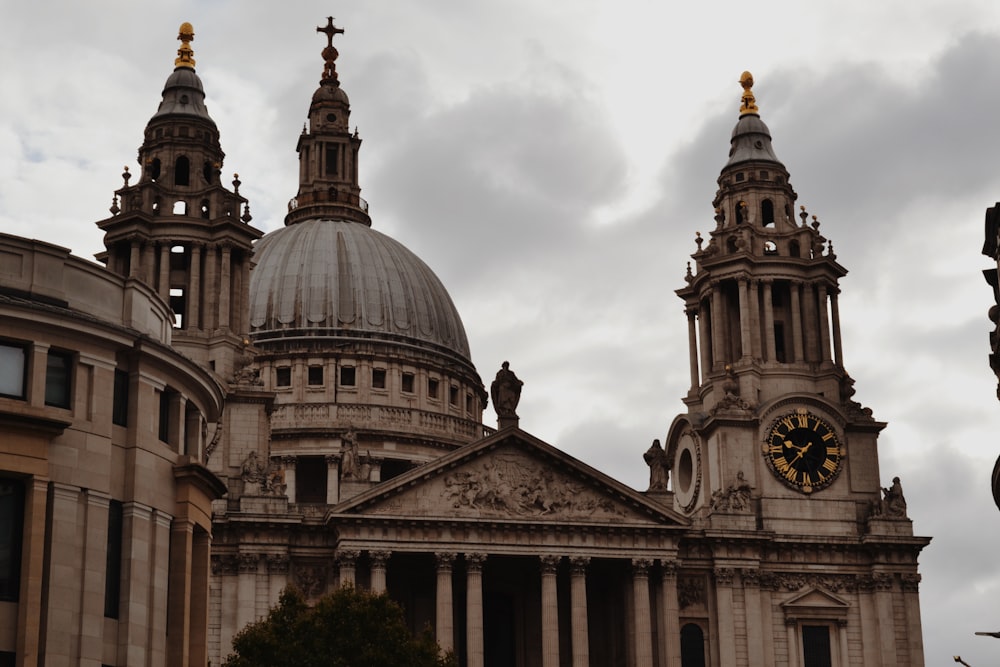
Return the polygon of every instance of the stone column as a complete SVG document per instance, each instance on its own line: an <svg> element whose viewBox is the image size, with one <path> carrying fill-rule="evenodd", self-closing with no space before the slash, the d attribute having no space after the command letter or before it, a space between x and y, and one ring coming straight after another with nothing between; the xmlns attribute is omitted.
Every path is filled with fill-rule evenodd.
<svg viewBox="0 0 1000 667"><path fill-rule="evenodd" d="M753 568L744 568L740 572L744 593L744 603L745 609L748 658L749 664L760 665L766 664L763 638L766 636L762 625L763 617L760 595L760 570Z"/></svg>
<svg viewBox="0 0 1000 667"><path fill-rule="evenodd" d="M701 302L699 306L698 315L699 334L700 340L701 372L707 374L711 371L712 365L712 343L709 308L707 308L705 303Z"/></svg>
<svg viewBox="0 0 1000 667"><path fill-rule="evenodd" d="M661 642L661 655L665 656L665 667L681 667L679 604L677 592L677 562L665 560L661 562L662 579L661 583L664 613L661 625L662 631Z"/></svg>
<svg viewBox="0 0 1000 667"><path fill-rule="evenodd" d="M201 329L202 325L200 296L201 292L201 264L202 244L190 244L190 261L189 284L187 303L188 310L186 323L186 327L190 330Z"/></svg>
<svg viewBox="0 0 1000 667"><path fill-rule="evenodd" d="M205 296L203 326L206 331L212 331L218 328L218 247L214 244L208 244L205 248L205 268L204 291Z"/></svg>
<svg viewBox="0 0 1000 667"><path fill-rule="evenodd" d="M339 463L341 459L340 455L327 455L325 460L327 464L327 495L326 502L330 505L335 505L339 500Z"/></svg>
<svg viewBox="0 0 1000 667"><path fill-rule="evenodd" d="M803 288L803 297L802 306L805 361L818 361L822 359L822 354L817 330L819 326L817 300L815 286L811 283L804 283Z"/></svg>
<svg viewBox="0 0 1000 667"><path fill-rule="evenodd" d="M875 604L878 621L882 665L894 665L898 664L895 639L896 635L893 602L893 575L886 572L876 572L872 574L875 590Z"/></svg>
<svg viewBox="0 0 1000 667"><path fill-rule="evenodd" d="M572 667L590 667L589 648L588 609L586 589L586 571L590 557L570 557L571 575L570 601L571 613L572 648Z"/></svg>
<svg viewBox="0 0 1000 667"><path fill-rule="evenodd" d="M696 316L696 309L688 309L686 313L688 321L689 349L689 357L691 388L691 393L696 392L700 382L698 363L697 331Z"/></svg>
<svg viewBox="0 0 1000 667"><path fill-rule="evenodd" d="M751 344L751 356L758 358L763 358L763 353L761 335L760 279L751 279L749 283L750 338Z"/></svg>
<svg viewBox="0 0 1000 667"><path fill-rule="evenodd" d="M554 555L541 555L540 559L541 563L541 609L542 631L542 667L559 667L559 632L557 582L556 573L561 557Z"/></svg>
<svg viewBox="0 0 1000 667"><path fill-rule="evenodd" d="M732 585L734 576L734 570L726 567L716 567L714 573L716 596L716 607L718 611L718 620L720 628L733 628L734 624ZM731 642L720 642L719 650L720 654L719 667L735 667L736 659L735 644ZM798 664L791 661L789 664Z"/></svg>
<svg viewBox="0 0 1000 667"><path fill-rule="evenodd" d="M788 651L788 665L798 665L802 664L799 655L799 632L797 619L793 618L786 618L785 622L786 626L786 631Z"/></svg>
<svg viewBox="0 0 1000 667"><path fill-rule="evenodd" d="M636 661L635 667L653 667L653 651L648 571L653 562L649 559L641 558L636 558L631 560L633 579L633 599L635 624L634 649Z"/></svg>
<svg viewBox="0 0 1000 667"><path fill-rule="evenodd" d="M239 331L241 335L249 333L249 314L248 299L250 280L250 271L251 267L249 251L245 250L243 253L243 258L241 262L241 281L239 299L240 297L240 327Z"/></svg>
<svg viewBox="0 0 1000 667"><path fill-rule="evenodd" d="M221 253L218 294L219 295L218 310L219 315L218 328L229 331L231 328L231 289L232 285L231 274L231 253L232 249L229 244L224 243L221 247Z"/></svg>
<svg viewBox="0 0 1000 667"><path fill-rule="evenodd" d="M384 594L386 591L386 581L387 565L392 552L388 551L372 551L368 553L371 562L370 581L371 591L376 594Z"/></svg>
<svg viewBox="0 0 1000 667"><path fill-rule="evenodd" d="M836 365L843 367L843 358L841 332L838 297L838 293L835 289L830 295L832 320L834 355L834 360Z"/></svg>
<svg viewBox="0 0 1000 667"><path fill-rule="evenodd" d="M817 287L817 294L818 316L820 340L820 355L821 361L826 362L831 361L830 340L830 324L827 303L828 297L827 288L824 284Z"/></svg>
<svg viewBox="0 0 1000 667"><path fill-rule="evenodd" d="M296 502L296 465L297 459L293 456L283 456L281 461L284 473L285 493L290 503Z"/></svg>
<svg viewBox="0 0 1000 667"><path fill-rule="evenodd" d="M436 640L443 651L454 650L454 628L452 578L452 568L456 553L435 553L437 579L436 580Z"/></svg>
<svg viewBox="0 0 1000 667"><path fill-rule="evenodd" d="M288 577L290 562L290 556L286 553L266 554L265 559L268 572L268 586L269 598L272 602L278 600L281 592L288 584Z"/></svg>
<svg viewBox="0 0 1000 667"><path fill-rule="evenodd" d="M191 560L193 545L194 524L184 519L176 519L172 522L170 541L169 589L167 623L166 630L171 639L167 644L167 665L174 667L181 667L192 664L189 653L190 645L192 599Z"/></svg>
<svg viewBox="0 0 1000 667"><path fill-rule="evenodd" d="M723 309L721 288L717 281L712 283L711 300L713 370L723 368L728 358L728 353L726 341L726 326Z"/></svg>
<svg viewBox="0 0 1000 667"><path fill-rule="evenodd" d="M738 285L740 324L741 350L741 359L749 358L752 354L752 348L750 324L750 308L748 290L748 279L744 277L738 278Z"/></svg>
<svg viewBox="0 0 1000 667"><path fill-rule="evenodd" d="M241 629L257 618L256 607L256 583L258 567L260 556L255 553L240 553L238 563L239 571L237 589L237 628Z"/></svg>
<svg viewBox="0 0 1000 667"><path fill-rule="evenodd" d="M922 577L917 573L901 574L901 580L906 616L906 633L909 649L910 663L918 665L924 663L924 658L922 640L922 628L919 604L919 583ZM841 628L840 635L846 643L846 628Z"/></svg>
<svg viewBox="0 0 1000 667"><path fill-rule="evenodd" d="M482 568L487 558L487 553L465 553L467 583L466 620L467 629L466 648L467 667L484 667L484 632Z"/></svg>
<svg viewBox="0 0 1000 667"><path fill-rule="evenodd" d="M208 664L208 626L210 551L210 535L203 529L196 527L193 536L191 567L191 614L189 664L194 665Z"/></svg>
<svg viewBox="0 0 1000 667"><path fill-rule="evenodd" d="M140 270L141 262L141 248L139 240L135 238L130 240L130 254L129 277L134 278L140 278L141 276Z"/></svg>
<svg viewBox="0 0 1000 667"><path fill-rule="evenodd" d="M338 550L335 557L339 570L339 587L350 586L354 586L356 578L356 562L361 552L354 550L348 550Z"/></svg>
<svg viewBox="0 0 1000 667"><path fill-rule="evenodd" d="M788 360L800 363L805 360L802 327L802 315L800 297L802 287L802 283L798 282L791 282L790 287L791 323L794 359Z"/></svg>
<svg viewBox="0 0 1000 667"><path fill-rule="evenodd" d="M147 240L142 246L141 259L141 270L139 277L148 285L155 288L156 281L155 262L155 249L152 241Z"/></svg>
<svg viewBox="0 0 1000 667"><path fill-rule="evenodd" d="M159 245L160 251L160 258L159 277L157 291L162 298L169 301L169 291L170 287L169 283L170 265L170 246L168 242L164 242Z"/></svg>
<svg viewBox="0 0 1000 667"><path fill-rule="evenodd" d="M766 360L772 362L777 361L777 353L774 326L774 316L772 287L773 283L770 279L763 281L763 303L765 338L765 352Z"/></svg>
<svg viewBox="0 0 1000 667"><path fill-rule="evenodd" d="M20 656L25 656L25 665L34 665L41 651L42 632L40 620L42 616L43 602L42 584L44 564L44 550L46 527L46 515L48 479L36 476L25 481L24 518L23 523L21 577L17 614L16 653Z"/></svg>

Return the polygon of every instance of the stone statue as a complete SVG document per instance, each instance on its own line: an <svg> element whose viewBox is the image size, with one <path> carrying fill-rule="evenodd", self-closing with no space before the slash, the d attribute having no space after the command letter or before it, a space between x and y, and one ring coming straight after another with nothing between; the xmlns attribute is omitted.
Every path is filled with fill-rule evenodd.
<svg viewBox="0 0 1000 667"><path fill-rule="evenodd" d="M899 476L893 478L892 485L888 488L882 488L883 498L879 507L881 516L888 518L907 518L907 505L902 490Z"/></svg>
<svg viewBox="0 0 1000 667"><path fill-rule="evenodd" d="M658 439L655 439L644 454L643 457L650 470L650 479L648 491L667 491L669 477L667 455Z"/></svg>
<svg viewBox="0 0 1000 667"><path fill-rule="evenodd" d="M751 511L751 496L752 488L745 479L743 471L739 471L735 482L731 484L725 489L718 489L712 494L711 507L713 511L742 513Z"/></svg>
<svg viewBox="0 0 1000 667"><path fill-rule="evenodd" d="M341 479L354 479L358 477L360 470L360 466L357 439L354 431L347 431L343 436L341 468Z"/></svg>
<svg viewBox="0 0 1000 667"><path fill-rule="evenodd" d="M491 396L498 418L517 418L516 411L523 384L509 368L509 362L505 360L491 385Z"/></svg>
<svg viewBox="0 0 1000 667"><path fill-rule="evenodd" d="M250 496L258 496L263 494L266 481L266 470L264 465L259 459L256 451L251 451L243 463L241 469L241 477L243 481L243 495Z"/></svg>

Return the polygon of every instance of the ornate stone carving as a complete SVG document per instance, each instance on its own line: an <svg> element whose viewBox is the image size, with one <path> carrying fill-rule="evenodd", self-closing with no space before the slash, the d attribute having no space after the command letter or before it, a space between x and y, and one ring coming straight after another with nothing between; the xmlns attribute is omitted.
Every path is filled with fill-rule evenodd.
<svg viewBox="0 0 1000 667"><path fill-rule="evenodd" d="M677 561L671 560L661 560L661 573L664 578L671 578L676 577L678 570L678 565Z"/></svg>
<svg viewBox="0 0 1000 667"><path fill-rule="evenodd" d="M558 478L550 468L537 468L537 462L524 460L519 457L496 455L476 466L450 473L444 477L442 498L453 509L470 511L478 516L490 515L501 516L535 516L552 515L575 518L601 517L608 518L624 516L626 512L610 500L566 479Z"/></svg>
<svg viewBox="0 0 1000 667"><path fill-rule="evenodd" d="M327 568L320 564L313 564L301 565L297 564L295 570L295 583L306 598L315 598L323 594L327 586Z"/></svg>
<svg viewBox="0 0 1000 667"><path fill-rule="evenodd" d="M692 576L681 576L678 582L678 602L681 609L700 604L704 604L706 599L705 582L704 577Z"/></svg>
<svg viewBox="0 0 1000 667"><path fill-rule="evenodd" d="M489 556L485 553L466 553L464 555L467 572L481 572L484 564Z"/></svg>
<svg viewBox="0 0 1000 667"><path fill-rule="evenodd" d="M590 557L582 556L573 556L569 558L569 560L572 574L581 575L585 574L590 562Z"/></svg>
<svg viewBox="0 0 1000 667"><path fill-rule="evenodd" d="M876 572L872 574L872 580L874 583L876 591L888 591L893 589L893 574L882 572Z"/></svg>
<svg viewBox="0 0 1000 667"><path fill-rule="evenodd" d="M648 491L654 492L667 491L669 476L668 470L669 464L667 456L659 440L655 439L644 454L643 457L650 470L650 479Z"/></svg>
<svg viewBox="0 0 1000 667"><path fill-rule="evenodd" d="M722 383L723 396L711 410L713 415L723 410L732 410L749 411L752 407L750 403L740 397L740 392L739 383L732 366L727 364L725 367L726 372L726 376Z"/></svg>
<svg viewBox="0 0 1000 667"><path fill-rule="evenodd" d="M285 574L289 572L290 559L288 555L289 554L282 553L278 554L266 554L264 557L267 567L268 573L281 574Z"/></svg>
<svg viewBox="0 0 1000 667"><path fill-rule="evenodd" d="M239 569L239 557L232 554L224 555L212 555L211 560L211 565L212 573L218 575L234 575L238 573Z"/></svg>
<svg viewBox="0 0 1000 667"><path fill-rule="evenodd" d="M539 555L542 573L555 573L562 559L561 556L549 554Z"/></svg>
<svg viewBox="0 0 1000 667"><path fill-rule="evenodd" d="M457 554L453 552L438 552L434 554L435 558L436 566L438 572L447 571L451 571Z"/></svg>
<svg viewBox="0 0 1000 667"><path fill-rule="evenodd" d="M901 585L903 592L910 592L914 593L919 592L919 586L921 579L921 575L914 573L906 573L900 575Z"/></svg>
<svg viewBox="0 0 1000 667"><path fill-rule="evenodd" d="M749 587L756 588L760 587L761 579L761 574L760 570L752 568L742 568L740 571L740 578L745 587Z"/></svg>
<svg viewBox="0 0 1000 667"><path fill-rule="evenodd" d="M232 384L238 385L259 386L263 385L260 375L260 369L254 365L255 355L251 349L249 340L244 339L242 353L237 357L233 375L231 380Z"/></svg>
<svg viewBox="0 0 1000 667"><path fill-rule="evenodd" d="M241 466L241 477L243 481L243 496L275 496L284 495L286 486L284 482L284 471L276 460L273 464L266 465L260 460L256 451L251 451Z"/></svg>
<svg viewBox="0 0 1000 667"><path fill-rule="evenodd" d="M742 513L752 512L751 499L752 487L746 482L743 471L738 471L736 480L725 489L719 489L712 493L711 510L719 512Z"/></svg>
<svg viewBox="0 0 1000 667"><path fill-rule="evenodd" d="M355 567L356 562L360 555L360 551L356 550L342 549L344 550L337 550L335 557L335 562L341 567Z"/></svg>
<svg viewBox="0 0 1000 667"><path fill-rule="evenodd" d="M223 422L221 418L216 424L215 430L211 442L206 446L205 453L205 464L209 461L211 455L217 447L222 437L224 431Z"/></svg>
<svg viewBox="0 0 1000 667"><path fill-rule="evenodd" d="M257 572L260 559L260 554L252 553L244 553L238 555L238 567L240 573L255 573Z"/></svg>
<svg viewBox="0 0 1000 667"><path fill-rule="evenodd" d="M370 559L372 568L385 569L392 554L390 551L370 551L368 555Z"/></svg>
<svg viewBox="0 0 1000 667"><path fill-rule="evenodd" d="M736 571L732 568L721 567L719 568L715 568L714 573L715 582L719 585L728 586L732 585Z"/></svg>
<svg viewBox="0 0 1000 667"><path fill-rule="evenodd" d="M342 437L341 478L346 480L351 479L357 479L361 477L361 464L358 449L357 437L353 430L348 430Z"/></svg>

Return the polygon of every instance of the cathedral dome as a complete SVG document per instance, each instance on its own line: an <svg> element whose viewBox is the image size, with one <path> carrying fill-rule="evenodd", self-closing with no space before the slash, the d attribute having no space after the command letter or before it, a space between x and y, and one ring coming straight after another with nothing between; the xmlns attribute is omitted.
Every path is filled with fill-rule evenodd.
<svg viewBox="0 0 1000 667"><path fill-rule="evenodd" d="M302 336L316 337L329 336L368 339L386 339L455 355L471 364L471 356L465 330L457 310L442 283L426 264L399 242L363 224L345 221L314 219L290 225L266 235L255 246L256 267L250 276L250 330L255 342Z"/></svg>

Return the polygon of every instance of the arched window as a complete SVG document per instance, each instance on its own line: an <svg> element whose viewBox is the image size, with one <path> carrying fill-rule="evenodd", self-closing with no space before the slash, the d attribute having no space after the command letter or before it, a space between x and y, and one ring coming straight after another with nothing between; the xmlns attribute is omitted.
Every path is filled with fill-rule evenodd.
<svg viewBox="0 0 1000 667"><path fill-rule="evenodd" d="M150 169L149 173L151 180L155 181L159 178L161 170L161 162L159 158L154 158L150 164Z"/></svg>
<svg viewBox="0 0 1000 667"><path fill-rule="evenodd" d="M214 171L210 162L206 160L203 167L203 177L206 183L212 183L214 179Z"/></svg>
<svg viewBox="0 0 1000 667"><path fill-rule="evenodd" d="M190 162L186 156L179 156L175 164L174 181L174 185L179 186L185 186L189 185L190 177Z"/></svg>
<svg viewBox="0 0 1000 667"><path fill-rule="evenodd" d="M801 257L800 245L798 241L794 240L789 242L789 253L791 257Z"/></svg>
<svg viewBox="0 0 1000 667"><path fill-rule="evenodd" d="M681 667L705 667L705 655L704 634L702 629L699 625L692 623L687 623L681 629L680 647L681 649Z"/></svg>
<svg viewBox="0 0 1000 667"><path fill-rule="evenodd" d="M764 199L761 203L761 221L763 226L773 225L775 221L774 214L774 209L773 202L769 199Z"/></svg>
<svg viewBox="0 0 1000 667"><path fill-rule="evenodd" d="M174 202L173 209L173 215L187 215L187 204L184 200L179 200Z"/></svg>

